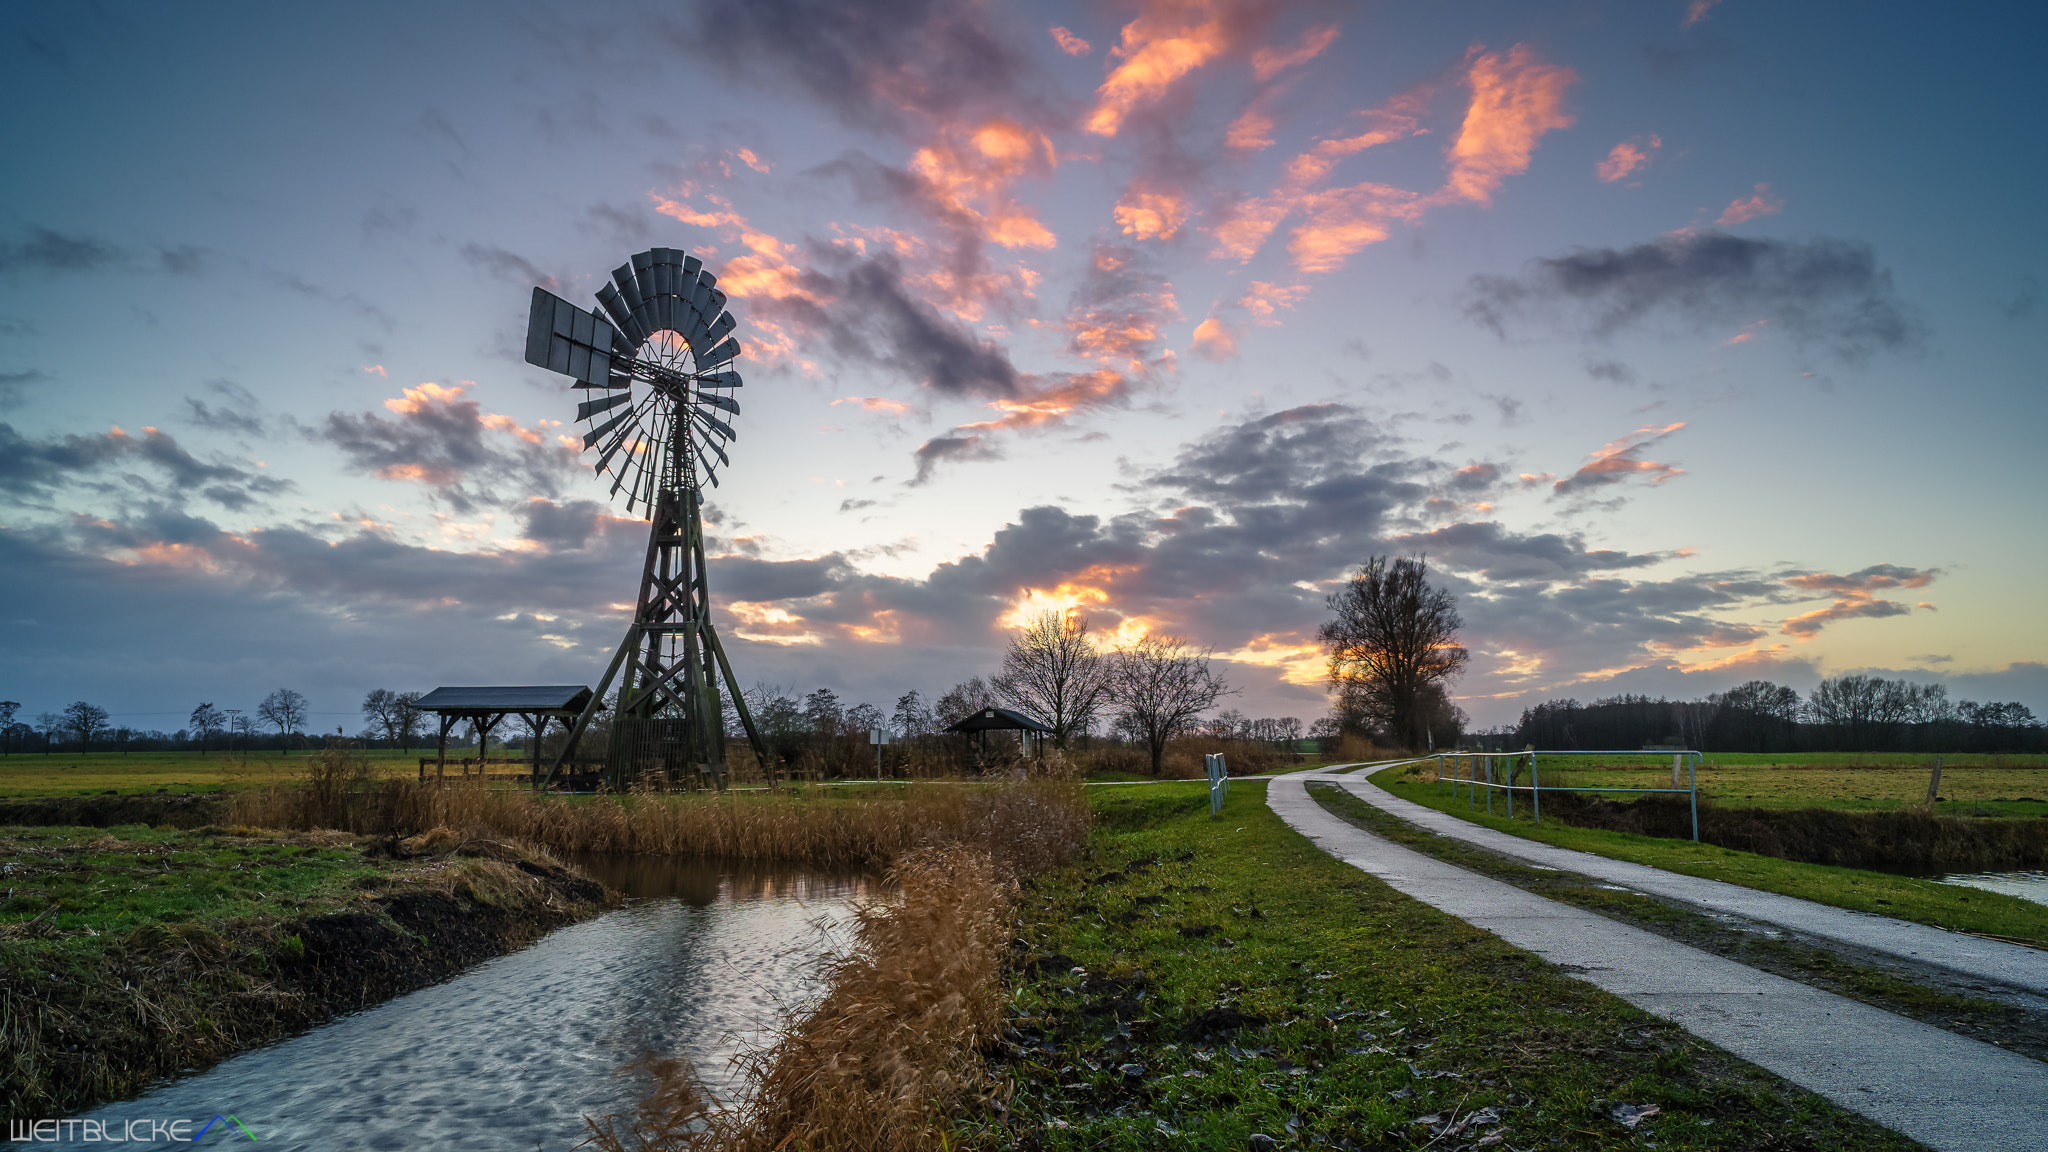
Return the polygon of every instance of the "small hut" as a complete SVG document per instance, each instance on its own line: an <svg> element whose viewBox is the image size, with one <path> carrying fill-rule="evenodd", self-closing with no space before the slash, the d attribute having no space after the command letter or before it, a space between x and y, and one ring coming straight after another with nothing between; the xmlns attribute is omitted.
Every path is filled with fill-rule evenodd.
<svg viewBox="0 0 2048 1152"><path fill-rule="evenodd" d="M540 743L550 720L560 720L565 728L572 724L592 697L591 688L578 685L440 687L420 698L420 710L438 715L437 774L445 769L448 736L452 727L460 720L469 720L477 734L479 769L485 768L486 742L492 729L507 715L518 715L527 721L531 735L528 759L531 773L537 779ZM424 780L426 763L423 759L420 772Z"/></svg>
<svg viewBox="0 0 2048 1152"><path fill-rule="evenodd" d="M981 752L987 752L987 732L992 731L1021 731L1020 743L1036 737L1038 742L1032 754L1042 756L1044 737L1053 733L1051 728L1023 714L1005 708L989 707L977 711L950 726L948 731L960 733L978 734L978 746Z"/></svg>

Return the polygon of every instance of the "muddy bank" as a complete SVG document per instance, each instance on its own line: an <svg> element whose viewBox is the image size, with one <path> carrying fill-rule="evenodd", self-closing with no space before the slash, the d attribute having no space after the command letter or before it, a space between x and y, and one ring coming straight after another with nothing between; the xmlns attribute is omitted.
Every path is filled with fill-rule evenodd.
<svg viewBox="0 0 2048 1152"><path fill-rule="evenodd" d="M221 798L219 794L141 794L27 798L0 800L0 827L69 826L106 828L135 824L191 829L218 822Z"/></svg>
<svg viewBox="0 0 2048 1152"><path fill-rule="evenodd" d="M2048 867L2048 819L1950 818L1915 808L1871 813L1808 808L1792 810L1722 807L1702 802L1698 810L1700 842L1787 860L1920 876L1952 872L2005 871ZM1543 816L1577 826L1612 830L1665 838L1691 839L1691 808L1683 798L1647 797L1627 802L1546 790L1542 800Z"/></svg>
<svg viewBox="0 0 2048 1152"><path fill-rule="evenodd" d="M353 894L319 901L307 914L147 923L114 937L87 929L65 932L50 917L10 923L0 930L0 1110L14 1116L60 1116L134 1093L159 1077L198 1068L338 1016L424 987L616 904L616 893L549 858L502 841L466 839L438 830L408 843L371 842L356 850L391 862L357 880ZM230 829L216 835L229 843L291 844L302 838L239 837Z"/></svg>

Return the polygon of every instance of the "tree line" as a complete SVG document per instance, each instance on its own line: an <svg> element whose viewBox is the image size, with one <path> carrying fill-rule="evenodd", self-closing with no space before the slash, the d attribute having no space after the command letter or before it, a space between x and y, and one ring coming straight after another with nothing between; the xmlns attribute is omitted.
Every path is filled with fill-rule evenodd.
<svg viewBox="0 0 2048 1152"><path fill-rule="evenodd" d="M2048 752L2048 731L2024 703L1951 700L1946 686L1860 675L1844 675L1822 680L1804 700L1793 688L1758 679L1690 702L1626 694L1583 704L1574 699L1549 700L1526 709L1515 727L1474 734L1487 747L1628 750L1649 746L1686 747L1709 752Z"/></svg>
<svg viewBox="0 0 2048 1152"><path fill-rule="evenodd" d="M304 693L282 687L266 695L253 709L224 708L210 701L197 704L183 727L171 732L114 725L108 709L88 701L77 701L58 711L40 713L30 719L20 719L20 702L0 700L0 752L90 752L95 750L142 751L207 751L254 748L263 743L284 751L307 745L310 704ZM421 692L396 693L381 688L370 693L363 707L372 724L361 735L408 748L417 738L422 716L417 707Z"/></svg>

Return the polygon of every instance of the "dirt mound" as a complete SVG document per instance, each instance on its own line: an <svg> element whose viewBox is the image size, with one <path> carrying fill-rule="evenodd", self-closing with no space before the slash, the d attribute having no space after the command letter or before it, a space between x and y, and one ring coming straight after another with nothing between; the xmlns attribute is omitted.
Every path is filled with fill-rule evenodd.
<svg viewBox="0 0 2048 1152"><path fill-rule="evenodd" d="M218 794L144 794L132 795L27 798L0 801L0 826L69 826L110 827L134 824L190 829L217 822L220 806Z"/></svg>

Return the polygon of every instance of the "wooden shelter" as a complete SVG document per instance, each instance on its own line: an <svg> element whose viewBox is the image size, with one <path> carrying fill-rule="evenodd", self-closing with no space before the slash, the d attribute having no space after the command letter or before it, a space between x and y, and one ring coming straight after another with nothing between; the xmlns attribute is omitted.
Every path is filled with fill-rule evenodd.
<svg viewBox="0 0 2048 1152"><path fill-rule="evenodd" d="M507 715L517 715L526 720L531 736L528 759L534 776L538 777L539 747L550 720L560 720L566 729L593 700L592 689L578 685L440 687L420 698L419 709L440 716L436 763L445 767L449 731L460 720L470 720L477 735L481 762L490 731Z"/></svg>
<svg viewBox="0 0 2048 1152"><path fill-rule="evenodd" d="M999 707L989 707L977 711L950 726L947 731L972 734L979 733L980 748L986 752L988 731L1019 731L1025 734L1020 740L1028 740L1035 736L1038 741L1035 754L1042 755L1044 737L1053 733L1051 728L1021 713Z"/></svg>

